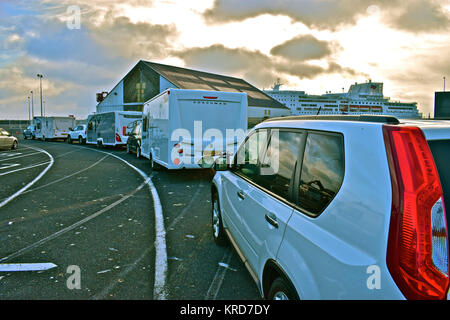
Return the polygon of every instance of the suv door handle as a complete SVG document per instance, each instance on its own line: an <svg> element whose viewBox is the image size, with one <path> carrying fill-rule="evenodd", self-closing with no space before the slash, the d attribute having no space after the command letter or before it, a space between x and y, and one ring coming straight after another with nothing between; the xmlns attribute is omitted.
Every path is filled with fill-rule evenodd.
<svg viewBox="0 0 450 320"><path fill-rule="evenodd" d="M237 195L240 199L244 200L245 199L245 195L244 195L243 191L239 191L238 193L237 191Z"/></svg>
<svg viewBox="0 0 450 320"><path fill-rule="evenodd" d="M273 226L273 227L278 228L278 224L277 219L275 215L276 214L271 213L267 213L265 216L266 221Z"/></svg>

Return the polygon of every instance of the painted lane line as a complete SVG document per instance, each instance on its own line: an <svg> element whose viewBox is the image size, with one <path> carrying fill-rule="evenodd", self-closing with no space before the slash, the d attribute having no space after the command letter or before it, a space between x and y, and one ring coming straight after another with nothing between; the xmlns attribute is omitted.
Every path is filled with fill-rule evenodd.
<svg viewBox="0 0 450 320"><path fill-rule="evenodd" d="M201 191L204 186L200 185L196 192L192 197L190 201L186 207L182 211L172 222L168 227L167 230L172 230L178 222L180 222L185 214L196 200ZM133 270L147 255L153 251L154 245L145 250L143 254L131 264L122 272L118 276L119 278L123 278ZM92 299L95 300L101 300L107 298L108 294L118 285L118 281L115 280L110 283L110 285L105 288L99 293L95 295ZM154 173L152 173L151 178L152 178ZM171 258L166 258L169 259Z"/></svg>
<svg viewBox="0 0 450 320"><path fill-rule="evenodd" d="M3 163L2 165L4 165L0 167L0 170L5 169L11 168L13 167L20 166L20 164L16 164L12 163L12 164Z"/></svg>
<svg viewBox="0 0 450 320"><path fill-rule="evenodd" d="M129 162L114 154L106 152L85 147L82 148L93 151L107 154L120 160L129 166L141 175L148 182L148 186L153 199L155 218L155 240L154 244L155 248L155 275L153 299L158 300L167 300L166 284L168 265L167 255L166 236L164 225L164 219L162 207L156 188L150 178L141 170L134 166Z"/></svg>
<svg viewBox="0 0 450 320"><path fill-rule="evenodd" d="M148 247L141 255L141 256L136 259L132 264L128 265L127 266L125 270L121 272L118 276L118 278L124 278L132 271L133 271L136 266L153 250L153 247ZM107 298L108 294L116 287L119 282L116 280L112 282L111 282L109 286L105 287L101 292L97 294L92 297L92 300L102 300L106 298Z"/></svg>
<svg viewBox="0 0 450 320"><path fill-rule="evenodd" d="M223 267L223 265L229 265L230 262L233 254L232 248L228 248L223 257L221 261L224 261L221 263L219 263L219 267L217 269L216 273L206 294L204 299L207 300L215 300L220 290L226 274L228 268Z"/></svg>
<svg viewBox="0 0 450 320"><path fill-rule="evenodd" d="M87 217L55 233L51 234L51 235L36 242L13 253L7 256L0 259L0 263L5 262L21 255L52 240L57 238L62 235L76 228L97 217L115 207L132 196L143 188L149 181L144 181L140 186L130 193L124 196L120 199L106 207Z"/></svg>
<svg viewBox="0 0 450 320"><path fill-rule="evenodd" d="M4 161L8 161L20 158L27 157L32 155L41 154L41 152L35 152L31 153L23 154L19 153L19 156L14 157L13 155L12 157L12 155L5 159L2 160Z"/></svg>
<svg viewBox="0 0 450 320"><path fill-rule="evenodd" d="M35 188L33 189L27 190L24 194L38 190L62 181L88 170L99 164L101 162L110 155L107 155L105 156L93 164L79 171L73 173L46 184Z"/></svg>
<svg viewBox="0 0 450 320"><path fill-rule="evenodd" d="M38 164L22 168L9 171L8 172L0 173L0 177L1 176L13 173L30 169L46 165L52 162L53 161L49 161L45 162ZM0 169L2 169L1 167Z"/></svg>
<svg viewBox="0 0 450 320"><path fill-rule="evenodd" d="M52 162L53 161L49 161L30 166L19 169L13 170L3 173L0 174L0 176L1 176L17 172L30 169L41 166L43 166ZM71 151L58 156L55 156L53 160L64 156L68 154L72 153L75 151Z"/></svg>
<svg viewBox="0 0 450 320"><path fill-rule="evenodd" d="M47 172L52 166L54 162L54 159L51 154L44 150L42 149L29 147L37 151L39 151L45 153L50 159L50 161L48 165L38 176L25 186L15 193L1 202L0 204L0 208L1 208L14 199L20 195L28 189L44 176Z"/></svg>
<svg viewBox="0 0 450 320"><path fill-rule="evenodd" d="M58 266L52 263L20 263L18 264L0 264L0 272L13 272L34 271L43 271L51 269L56 267Z"/></svg>

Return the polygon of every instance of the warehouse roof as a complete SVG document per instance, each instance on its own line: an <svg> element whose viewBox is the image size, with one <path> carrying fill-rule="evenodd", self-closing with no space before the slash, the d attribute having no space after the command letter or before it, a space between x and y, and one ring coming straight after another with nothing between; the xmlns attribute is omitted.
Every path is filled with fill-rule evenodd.
<svg viewBox="0 0 450 320"><path fill-rule="evenodd" d="M252 106L278 108L288 109L287 107L242 79L226 76L205 72L189 69L167 65L146 61L140 61L144 65L152 69L174 85L181 89L193 89L232 92L244 92L248 94L248 105Z"/></svg>

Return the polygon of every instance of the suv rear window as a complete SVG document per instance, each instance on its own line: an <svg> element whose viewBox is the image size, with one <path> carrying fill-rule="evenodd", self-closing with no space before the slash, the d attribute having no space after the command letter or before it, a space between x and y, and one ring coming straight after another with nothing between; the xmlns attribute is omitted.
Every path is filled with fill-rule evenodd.
<svg viewBox="0 0 450 320"><path fill-rule="evenodd" d="M300 177L300 182L298 190L298 204L300 208L304 209L312 215L317 216L326 208L337 193L341 186L344 175L344 159L343 136L335 134L315 133L310 132L307 137Z"/></svg>
<svg viewBox="0 0 450 320"><path fill-rule="evenodd" d="M300 150L301 142L303 133L299 132L272 130L269 144L266 152L260 163L261 170L259 180L259 184L266 189L289 201L293 202L290 195L293 187L294 174L296 169L298 154Z"/></svg>
<svg viewBox="0 0 450 320"><path fill-rule="evenodd" d="M446 208L447 215L447 221L450 215L450 167L449 163L450 155L450 140L432 140L427 142L432 153L439 175L444 196L444 204ZM447 225L449 225L448 220Z"/></svg>

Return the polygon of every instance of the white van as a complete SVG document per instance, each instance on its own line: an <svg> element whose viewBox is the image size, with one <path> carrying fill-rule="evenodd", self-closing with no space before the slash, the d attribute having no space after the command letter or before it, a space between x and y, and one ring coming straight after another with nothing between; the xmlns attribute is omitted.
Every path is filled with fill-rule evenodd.
<svg viewBox="0 0 450 320"><path fill-rule="evenodd" d="M62 139L66 140L70 129L74 127L75 123L75 117L55 117L34 117L35 133L35 138L43 140L43 141L53 139Z"/></svg>
<svg viewBox="0 0 450 320"><path fill-rule="evenodd" d="M245 137L247 126L247 111L248 99L246 93L176 89L168 89L144 104L142 131L141 155L151 160L152 167L160 165L169 169L198 168L206 161L211 163L217 157L225 153L232 154L236 151L237 144Z"/></svg>
<svg viewBox="0 0 450 320"><path fill-rule="evenodd" d="M136 121L142 120L142 112L128 111L112 111L114 112L97 113L88 116L87 123L87 133L86 144L96 144L99 146L109 146L126 145L128 137L128 135L132 129Z"/></svg>

